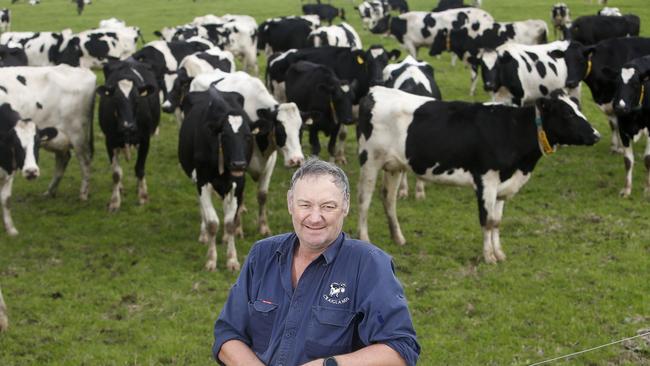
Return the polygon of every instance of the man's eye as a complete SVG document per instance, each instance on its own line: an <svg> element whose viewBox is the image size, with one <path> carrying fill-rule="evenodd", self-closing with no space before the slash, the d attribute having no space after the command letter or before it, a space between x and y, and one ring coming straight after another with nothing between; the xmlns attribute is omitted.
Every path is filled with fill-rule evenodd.
<svg viewBox="0 0 650 366"><path fill-rule="evenodd" d="M323 206L323 209L328 210L335 210L336 208L336 206L334 205L327 205Z"/></svg>

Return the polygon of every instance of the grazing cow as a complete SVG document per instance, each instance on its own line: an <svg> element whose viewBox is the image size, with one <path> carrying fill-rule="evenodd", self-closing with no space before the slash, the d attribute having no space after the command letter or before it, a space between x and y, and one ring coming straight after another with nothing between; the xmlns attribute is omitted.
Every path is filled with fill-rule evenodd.
<svg viewBox="0 0 650 366"><path fill-rule="evenodd" d="M257 132L253 144L253 152L247 170L253 180L257 182L258 220L258 226L260 234L266 236L271 234L268 224L266 209L266 202L271 178L277 159L277 151L283 153L284 167L294 167L300 165L304 159L300 143L300 132L302 121L299 109L295 103L278 103L266 89L260 80L243 72L237 72L230 74L218 71L212 73L199 75L192 83L190 91L202 91L207 90L212 86L222 92L236 93L243 98L243 110L252 122L251 129Z"/></svg>
<svg viewBox="0 0 650 366"><path fill-rule="evenodd" d="M284 52L290 49L295 49L311 47L308 39L309 35L318 25L309 20L302 17L288 16L290 17L275 18L269 19L261 23L258 29L259 37L257 45L259 50L264 50L267 57L277 52Z"/></svg>
<svg viewBox="0 0 650 366"><path fill-rule="evenodd" d="M0 45L0 67L15 66L28 66L28 61L27 56L23 48L19 47L13 47L2 45Z"/></svg>
<svg viewBox="0 0 650 366"><path fill-rule="evenodd" d="M578 87L580 81L584 80L591 92L594 101L606 115L609 121L612 132L611 150L615 152L622 152L622 147L617 127L617 119L612 106L612 101L617 85L617 78L624 64L636 58L650 54L650 39L637 37L626 37L605 40L594 46L584 46L577 43L571 43L565 54L568 71L566 86L570 88Z"/></svg>
<svg viewBox="0 0 650 366"><path fill-rule="evenodd" d="M648 134L650 130L650 83L648 79L650 75L650 56L644 56L633 60L623 65L618 76L617 89L613 99L613 104L617 117L621 141L624 148L624 160L626 173L625 186L620 192L622 197L627 197L631 194L632 186L632 176L634 161L633 143L640 133ZM644 192L646 197L650 197L650 144L646 144L644 155L644 161L647 172Z"/></svg>
<svg viewBox="0 0 650 366"><path fill-rule="evenodd" d="M51 66L61 64L61 50L65 49L69 41L73 35L71 29L67 29L60 32L5 32L0 35L0 44L14 47L21 45L27 56L29 66Z"/></svg>
<svg viewBox="0 0 650 366"><path fill-rule="evenodd" d="M551 12L551 18L554 29L554 35L556 39L564 40L564 30L568 28L571 24L570 11L569 7L564 3L557 3L553 5ZM558 38L557 30L560 30L560 37Z"/></svg>
<svg viewBox="0 0 650 366"><path fill-rule="evenodd" d="M35 122L39 128L54 127L58 132L55 137L42 143L42 148L55 153L56 162L53 177L45 193L50 196L54 196L71 156L70 150L73 150L80 164L81 178L80 199L84 201L88 199L91 164L93 149L93 132L94 100L96 77L94 73L87 69L77 68L66 65L57 66L29 67L14 67L0 68L0 103L8 103L24 118L28 118Z"/></svg>
<svg viewBox="0 0 650 366"><path fill-rule="evenodd" d="M288 101L295 102L301 112L305 113L312 121L309 125L309 140L311 145L312 155L318 156L320 152L320 144L317 132L322 131L329 137L328 150L330 156L340 163L345 163L344 149L345 129L341 129L341 124L353 124L352 108L354 97L354 83L348 84L340 80L332 69L326 66L306 61L299 61L291 66L287 71L286 78L286 93Z"/></svg>
<svg viewBox="0 0 650 366"><path fill-rule="evenodd" d="M520 106L530 104L541 97L548 96L553 90L566 88L566 84L568 76L567 66L564 56L569 45L569 41L556 41L548 44L538 45L522 45L514 43L507 43L494 50L485 51L481 60L481 69L483 76L485 90L492 93L494 101ZM578 100L580 96L580 85L567 89L568 93Z"/></svg>
<svg viewBox="0 0 650 366"><path fill-rule="evenodd" d="M250 122L241 108L241 100L236 96L228 95L210 87L208 91L190 93L184 101L185 118L180 129L178 147L178 155L183 171L195 182L198 191L201 216L201 234L198 240L208 244L208 257L205 268L210 271L215 271L217 258L216 245L216 236L219 225L219 220L211 200L212 192L218 193L223 200L224 218L224 240L227 244L227 269L234 271L239 270L235 241L239 207L242 203L245 179L244 174L252 152L252 134L249 126Z"/></svg>
<svg viewBox="0 0 650 366"><path fill-rule="evenodd" d="M288 51L270 58L268 63L266 79L269 89L279 101L286 101L286 96L284 83L287 70L294 63L302 60L324 65L333 69L340 80L357 81L354 91L355 98L354 105L368 92L370 86L382 84L382 73L389 60L397 59L400 55L400 51L395 49L388 52L380 45L372 45L367 51L359 50L353 50L343 47L322 47Z"/></svg>
<svg viewBox="0 0 650 366"><path fill-rule="evenodd" d="M542 156L553 152L558 145L592 145L598 141L599 135L579 110L576 102L561 92L553 92L550 97L537 100L534 106L519 108L501 105L460 102L443 102L379 86L373 88L361 104L359 122L357 128L358 150L361 169L359 180L359 239L368 240L368 210L379 170L384 169L383 202L392 238L395 243L403 246L406 242L396 216L396 195L401 171L408 169L424 179L435 182L473 187L478 201L479 220L483 231L483 252L486 263L502 262L506 257L501 248L499 228L505 200L513 197L530 178L533 168Z"/></svg>
<svg viewBox="0 0 650 366"><path fill-rule="evenodd" d="M140 37L140 32L138 27L126 27L125 28L107 29L95 29L81 32L71 37L65 46L60 52L59 62L68 64L72 66L78 66L88 68L98 68L102 66L110 60L122 60L128 58L136 51L137 45L137 41Z"/></svg>
<svg viewBox="0 0 650 366"><path fill-rule="evenodd" d="M355 10L359 12L364 28L369 30L375 28L378 22L388 14L390 10L389 9L388 3L382 0L368 0L363 2L357 6L355 6Z"/></svg>
<svg viewBox="0 0 650 366"><path fill-rule="evenodd" d="M565 31L565 38L578 42L584 45L594 45L604 40L613 38L622 37L638 36L640 28L640 19L637 15L628 14L620 17L594 15L592 16L583 16L576 19Z"/></svg>
<svg viewBox="0 0 650 366"><path fill-rule="evenodd" d="M314 47L332 46L339 47L347 47L354 50L363 48L360 37L359 36L352 26L344 22L337 25L320 27L313 31L309 35L309 43L313 44Z"/></svg>
<svg viewBox="0 0 650 366"><path fill-rule="evenodd" d="M399 12L401 14L405 13L409 11L409 7L407 1L405 0L383 0L386 1L388 5L390 10L395 10Z"/></svg>
<svg viewBox="0 0 650 366"><path fill-rule="evenodd" d="M105 142L109 160L112 168L113 184L113 191L108 206L109 212L116 212L121 207L122 177L122 169L119 163L119 153L123 152L128 160L130 156L130 150L131 146L137 146L137 158L135 166L135 174L138 180L138 201L140 205L145 204L148 200L148 191L145 176L145 164L149 149L150 138L157 128L160 118L160 104L158 94L158 88L155 76L150 66L132 59L112 62L104 67L105 84L97 88L97 93L100 97L99 106L99 124L105 136Z"/></svg>
<svg viewBox="0 0 650 366"><path fill-rule="evenodd" d="M334 6L327 4L306 4L302 6L303 14L308 15L317 15L321 22L326 20L330 26L332 21L335 17L339 17L343 20L346 20L345 15L345 10L342 8L335 8Z"/></svg>
<svg viewBox="0 0 650 366"><path fill-rule="evenodd" d="M463 0L439 0L438 4L434 9L433 7L432 12L439 12L452 9L464 8L469 6L464 4Z"/></svg>
<svg viewBox="0 0 650 366"><path fill-rule="evenodd" d="M1 290L0 291L0 332L6 331L8 328L9 323L8 319L6 306L3 298Z"/></svg>
<svg viewBox="0 0 650 366"><path fill-rule="evenodd" d="M3 32L10 31L11 25L11 10L7 8L4 8L0 9L0 32Z"/></svg>
<svg viewBox="0 0 650 366"><path fill-rule="evenodd" d="M18 232L14 225L11 215L9 202L12 192L13 181L16 171L20 170L26 179L33 180L40 175L38 164L38 151L41 140L49 140L58 134L55 128L48 128L40 130L32 120L27 119L23 120L17 112L13 110L9 104L3 102L0 106L0 203L2 207L4 226L9 236L16 236ZM3 304L0 298L0 329L2 329L2 310Z"/></svg>
<svg viewBox="0 0 650 366"><path fill-rule="evenodd" d="M106 19L104 19L99 21L99 28L102 29L117 29L126 28L126 22L117 18L113 17Z"/></svg>
<svg viewBox="0 0 650 366"><path fill-rule="evenodd" d="M622 13L621 13L619 8L615 7L605 7L598 11L596 15L605 16L622 16Z"/></svg>

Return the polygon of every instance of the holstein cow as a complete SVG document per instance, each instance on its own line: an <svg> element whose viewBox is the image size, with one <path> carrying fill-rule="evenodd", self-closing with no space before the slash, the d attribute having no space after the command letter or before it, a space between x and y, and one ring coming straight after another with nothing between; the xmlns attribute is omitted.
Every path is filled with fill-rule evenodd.
<svg viewBox="0 0 650 366"><path fill-rule="evenodd" d="M247 116L241 109L241 101L235 96L225 95L212 87L207 91L190 93L184 101L185 119L180 128L178 154L183 171L196 183L198 193L201 216L201 234L198 240L208 244L208 257L205 268L210 271L215 271L217 258L216 245L216 237L219 225L219 220L211 200L212 193L216 192L223 199L224 219L224 240L227 244L227 260L226 267L234 272L240 268L235 245L235 235L238 217L237 213L243 199L245 177L244 173L252 151L252 136Z"/></svg>
<svg viewBox="0 0 650 366"><path fill-rule="evenodd" d="M1 10L0 8L0 32L3 32L10 31L11 25L11 13L10 9L6 8L2 8Z"/></svg>
<svg viewBox="0 0 650 366"><path fill-rule="evenodd" d="M315 47L331 46L340 47L347 47L355 50L363 48L360 37L359 36L352 26L344 22L337 25L320 27L313 31L309 35L309 42Z"/></svg>
<svg viewBox="0 0 650 366"><path fill-rule="evenodd" d="M266 204L271 177L276 163L278 150L282 153L285 167L294 167L300 165L304 159L300 143L300 132L302 121L299 109L295 103L278 103L267 90L259 79L243 72L236 72L231 74L220 71L197 76L191 85L191 91L203 91L213 87L222 92L239 94L243 101L243 110L252 122L250 130L257 131L253 143L253 152L247 170L250 175L257 184L258 218L258 226L260 234L266 236L271 234L268 224Z"/></svg>
<svg viewBox="0 0 650 366"><path fill-rule="evenodd" d="M388 3L382 0L369 0L363 2L357 6L355 6L355 10L359 12L363 25L364 29L372 29L376 26L378 21L382 19L385 15L389 13L389 8Z"/></svg>
<svg viewBox="0 0 650 366"><path fill-rule="evenodd" d="M308 39L309 35L320 24L316 24L310 20L303 17L288 16L290 17L274 18L268 19L260 24L258 28L259 36L257 46L259 50L265 50L267 57L276 52L283 52L292 49L306 48L311 46Z"/></svg>
<svg viewBox="0 0 650 366"><path fill-rule="evenodd" d="M141 205L146 203L149 199L147 186L145 178L145 164L149 150L150 138L156 129L160 119L160 104L158 94L158 88L155 76L150 66L132 59L112 62L104 67L105 84L97 88L97 93L100 97L99 106L99 124L105 136L105 142L109 160L112 168L113 184L112 194L107 209L112 212L118 211L121 205L122 181L122 169L119 163L119 153L123 152L128 161L130 154L130 147L137 147L137 158L135 166L135 174L138 180L138 201Z"/></svg>
<svg viewBox="0 0 650 366"><path fill-rule="evenodd" d="M18 234L12 219L10 209L10 201L15 173L20 170L26 179L33 180L41 174L38 165L38 151L41 140L49 140L58 134L55 128L39 129L34 122L28 119L23 120L17 112L13 110L9 104L3 102L0 106L0 201L2 208L4 226L9 236L14 236ZM2 303L0 298L0 330L2 327Z"/></svg>
<svg viewBox="0 0 650 366"><path fill-rule="evenodd" d="M432 12L439 12L447 10L460 8L469 7L469 6L464 4L463 0L439 0L438 4L434 9L433 7Z"/></svg>
<svg viewBox="0 0 650 366"><path fill-rule="evenodd" d="M423 61L418 61L408 55L402 62L388 65L384 69L383 74L384 86L401 90L411 94L419 95L433 98L437 100L443 100L440 91L435 81L433 67ZM408 186L406 174L403 174L398 195L401 198L408 196ZM415 195L416 199L425 199L424 181L417 179Z"/></svg>
<svg viewBox="0 0 650 366"><path fill-rule="evenodd" d="M388 5L390 10L395 10L399 12L400 14L405 13L409 11L409 7L407 1L405 0L384 0Z"/></svg>
<svg viewBox="0 0 650 366"><path fill-rule="evenodd" d="M93 131L94 100L96 77L91 70L62 65L57 66L27 67L14 67L0 68L0 103L9 103L22 117L34 121L39 128L53 127L58 131L55 137L42 143L42 148L55 153L56 162L53 177L45 193L50 196L54 196L71 156L70 150L73 150L80 164L81 178L80 199L85 201L88 197L92 155L93 155Z"/></svg>
<svg viewBox="0 0 650 366"><path fill-rule="evenodd" d="M640 18L632 14L627 14L621 17L596 15L590 16L583 16L576 19L565 31L565 38L578 42L584 45L594 45L604 40L614 38L621 37L638 36L640 28Z"/></svg>
<svg viewBox="0 0 650 366"><path fill-rule="evenodd" d="M23 48L19 47L15 47L0 45L0 67L15 66L28 66L28 61L27 56Z"/></svg>
<svg viewBox="0 0 650 366"><path fill-rule="evenodd" d="M29 66L51 66L61 64L61 51L67 47L68 42L73 36L71 29L67 29L60 32L5 32L0 35L0 44L14 47L21 45L27 56Z"/></svg>
<svg viewBox="0 0 650 366"><path fill-rule="evenodd" d="M645 56L633 60L623 65L618 76L618 87L613 99L613 104L618 120L620 137L624 148L624 159L626 174L625 185L620 193L622 197L627 197L631 194L632 186L632 175L634 163L633 141L642 133L647 134L650 130L650 56ZM644 194L650 198L650 144L646 144L644 155L644 161L647 172Z"/></svg>
<svg viewBox="0 0 650 366"><path fill-rule="evenodd" d="M485 51L481 60L481 69L486 91L491 91L494 101L520 106L533 103L540 97L548 96L553 90L566 88L568 76L567 65L565 61L565 52L569 46L569 41L556 41L548 44L538 45L524 45L513 43L508 43L499 47L494 51ZM566 89L569 94L579 100L580 96L580 84Z"/></svg>
<svg viewBox="0 0 650 366"><path fill-rule="evenodd" d="M357 129L358 149L361 168L359 180L359 238L368 241L368 210L379 170L384 170L382 198L392 238L400 246L406 243L396 216L396 195L401 171L408 169L428 181L472 187L476 193L479 211L479 219L483 232L483 255L488 264L506 259L501 247L499 228L505 201L513 197L529 179L536 164L542 156L552 153L557 145L592 145L598 141L599 135L579 110L576 102L560 92L553 92L549 97L537 100L534 106L520 108L501 105L460 102L443 102L383 87L374 87L361 104L360 118Z"/></svg>
<svg viewBox="0 0 650 366"><path fill-rule="evenodd" d="M342 8L337 8L331 5L327 4L322 4L306 4L302 6L303 14L310 15L317 15L321 22L326 20L330 26L332 24L332 20L336 17L340 17L341 20L346 20L345 15L345 10Z"/></svg>
<svg viewBox="0 0 650 366"><path fill-rule="evenodd" d="M311 121L307 123L309 127L309 137L312 155L318 156L320 152L320 144L318 136L318 131L322 131L329 137L328 150L331 157L341 164L345 164L346 160L344 153L345 130L341 129L341 125L353 124L352 106L354 99L355 81L350 84L340 80L332 69L326 66L306 61L299 61L290 67L286 75L286 93L288 101L295 102L301 112L305 113Z"/></svg>
<svg viewBox="0 0 650 366"><path fill-rule="evenodd" d="M617 79L623 65L636 58L650 54L650 39L637 37L626 37L606 40L601 42L594 46L584 46L577 43L571 43L565 54L565 58L568 68L567 87L575 89L583 79L590 89L594 101L606 115L612 129L611 149L615 152L620 152L622 147L617 127L617 119L612 106L612 101L617 85Z"/></svg>
<svg viewBox="0 0 650 366"><path fill-rule="evenodd" d="M554 35L557 40L558 36L557 30L560 30L560 35L559 39L562 40L564 39L564 30L570 26L571 21L570 14L570 10L568 6L564 3L557 3L553 5L551 12L551 19L554 29Z"/></svg>
<svg viewBox="0 0 650 366"><path fill-rule="evenodd" d="M124 27L126 28L108 29L95 29L81 32L71 37L67 43L64 49L60 51L59 62L68 64L72 66L78 66L88 68L99 68L110 60L122 60L128 58L136 51L137 45L137 41L140 37L140 33L138 27Z"/></svg>
<svg viewBox="0 0 650 366"><path fill-rule="evenodd" d="M596 15L605 16L619 16L619 17L623 15L620 11L620 9L616 7L604 7L604 8L598 11Z"/></svg>
<svg viewBox="0 0 650 366"><path fill-rule="evenodd" d="M8 329L9 322L8 319L6 306L3 298L1 290L0 291L0 332L2 332Z"/></svg>
<svg viewBox="0 0 650 366"><path fill-rule="evenodd" d="M374 45L365 50L354 50L344 47L329 47L309 48L297 50L290 50L279 55L275 55L269 59L266 77L267 85L278 101L285 101L286 97L284 84L286 72L292 64L302 60L324 65L332 68L339 79L351 82L357 80L354 92L355 97L354 104L358 104L359 100L368 92L370 86L383 84L382 73L389 60L397 59L400 55L400 51L395 49L388 52L380 45Z"/></svg>

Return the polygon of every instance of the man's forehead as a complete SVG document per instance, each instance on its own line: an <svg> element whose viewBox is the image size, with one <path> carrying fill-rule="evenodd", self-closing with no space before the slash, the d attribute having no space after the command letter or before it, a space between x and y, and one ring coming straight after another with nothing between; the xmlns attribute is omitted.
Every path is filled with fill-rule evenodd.
<svg viewBox="0 0 650 366"><path fill-rule="evenodd" d="M310 175L299 178L294 185L294 196L298 199L309 197L315 197L326 198L329 196L334 196L330 199L334 199L338 200L343 198L343 189L335 183L335 178L328 174L322 174L320 175Z"/></svg>

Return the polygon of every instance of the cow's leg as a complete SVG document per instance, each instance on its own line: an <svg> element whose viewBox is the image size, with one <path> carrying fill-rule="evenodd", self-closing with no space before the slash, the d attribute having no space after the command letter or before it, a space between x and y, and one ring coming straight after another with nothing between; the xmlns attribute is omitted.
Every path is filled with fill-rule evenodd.
<svg viewBox="0 0 650 366"><path fill-rule="evenodd" d="M122 179L123 173L121 166L119 164L119 157L118 159L119 150L120 149L116 148L111 151L110 156L112 170L113 188L111 198L109 202L108 210L111 212L115 212L120 209L121 203Z"/></svg>
<svg viewBox="0 0 650 366"><path fill-rule="evenodd" d="M632 174L633 170L634 162L633 141L629 141L629 146L624 146L624 159L623 157L625 168L625 184L623 188L620 192L620 196L625 198L630 196L632 188Z"/></svg>
<svg viewBox="0 0 650 366"><path fill-rule="evenodd" d="M5 331L8 327L9 324L8 319L6 307L2 294L1 289L0 290L0 332Z"/></svg>
<svg viewBox="0 0 650 366"><path fill-rule="evenodd" d="M493 251L495 256L498 261L505 261L506 256L502 250L500 239L500 223L502 219L505 200L497 200L495 205L494 218L494 222L492 230L492 241Z"/></svg>
<svg viewBox="0 0 650 366"><path fill-rule="evenodd" d="M10 236L14 236L18 235L18 232L14 225L11 215L10 208L10 201L12 190L12 186L14 177L14 173L4 176L0 182L0 202L2 206L3 216L3 222L8 235Z"/></svg>
<svg viewBox="0 0 650 366"><path fill-rule="evenodd" d="M419 178L416 178L416 192L415 194L416 200L421 200L425 199L426 195L425 190L425 181Z"/></svg>
<svg viewBox="0 0 650 366"><path fill-rule="evenodd" d="M138 149L138 154L135 166L135 174L138 180L138 201L140 205L147 203L149 198L145 176L145 165L149 149L149 144L150 142L149 138L144 138L140 143Z"/></svg>
<svg viewBox="0 0 650 366"><path fill-rule="evenodd" d="M404 245L406 241L401 231L396 212L397 191L399 187L399 183L401 179L401 171L384 171L383 185L382 190L382 200L387 218L392 239L397 245Z"/></svg>
<svg viewBox="0 0 650 366"><path fill-rule="evenodd" d="M457 55L454 53L452 53L451 56L451 66L454 67L455 67L456 63L458 59Z"/></svg>
<svg viewBox="0 0 650 366"><path fill-rule="evenodd" d="M335 143L335 162L340 165L347 165L347 160L344 151L345 143L347 135L347 127L341 124L337 135L337 139Z"/></svg>
<svg viewBox="0 0 650 366"><path fill-rule="evenodd" d="M235 192L236 192L236 186L234 183L231 190L225 196L223 200L224 218L224 238L227 245L227 269L233 271L237 271L241 268L237 258L237 253L235 245L235 233L237 225L236 221L238 208L237 200Z"/></svg>
<svg viewBox="0 0 650 366"><path fill-rule="evenodd" d="M404 199L408 197L408 183L407 172L402 170L401 175L400 182L397 196L401 199Z"/></svg>
<svg viewBox="0 0 650 366"><path fill-rule="evenodd" d="M312 124L309 128L309 139L311 147L312 153L312 155L317 156L319 155L320 151L320 143L318 137L318 129L313 125Z"/></svg>
<svg viewBox="0 0 650 366"><path fill-rule="evenodd" d="M644 164L646 168L646 184L644 190L644 194L646 198L650 198L650 134L646 135L646 145L644 153ZM646 130L646 133L649 133L650 131Z"/></svg>
<svg viewBox="0 0 650 366"><path fill-rule="evenodd" d="M219 226L219 219L212 203L212 194L213 190L209 184L206 184L200 187L199 204L201 212L202 230L204 226L207 237L208 250L207 255L207 261L204 268L209 271L214 271L216 268L217 258L216 241L216 237Z"/></svg>
<svg viewBox="0 0 650 366"><path fill-rule="evenodd" d="M277 151L274 151L269 157L259 178L257 198L258 204L258 226L260 234L264 236L268 236L272 234L268 224L266 205L267 197L271 178L277 159Z"/></svg>
<svg viewBox="0 0 650 366"><path fill-rule="evenodd" d="M330 136L328 143L328 152L330 156L330 161L334 162L339 157L337 156L339 145L338 140L338 136L341 129L341 124L335 124L334 129L331 131Z"/></svg>
<svg viewBox="0 0 650 366"><path fill-rule="evenodd" d="M358 191L358 207L359 212L358 229L358 238L365 241L369 241L368 228L368 214L369 208L376 183L377 176L379 171L379 166L371 161L366 161L361 167L359 176Z"/></svg>
<svg viewBox="0 0 650 366"><path fill-rule="evenodd" d="M91 148L87 145L75 144L74 149L76 157L79 163L81 175L80 200L85 201L88 199L89 191L89 187L91 171L91 167L92 155ZM63 166L63 170L61 171L61 175L63 175L63 172L70 158L70 153L66 152L67 160Z"/></svg>
<svg viewBox="0 0 650 366"><path fill-rule="evenodd" d="M492 241L493 237L493 228L495 220L498 177L498 173L490 172L475 179L479 213L479 219L483 234L483 252L486 263L492 264L497 262L497 258L494 250L494 246Z"/></svg>
<svg viewBox="0 0 650 366"><path fill-rule="evenodd" d="M412 57L416 59L417 59L417 49L414 45L413 43L409 42L405 43L404 42L404 46Z"/></svg>
<svg viewBox="0 0 650 366"><path fill-rule="evenodd" d="M51 197L55 196L59 184L63 176L71 157L70 151L69 150L65 151L55 151L55 167L52 180L51 181L46 192L43 194ZM82 175L82 189L84 181ZM86 198L87 200L87 193Z"/></svg>
<svg viewBox="0 0 650 366"><path fill-rule="evenodd" d="M471 79L470 96L474 96L476 91L478 80L478 72L475 65L471 65Z"/></svg>

